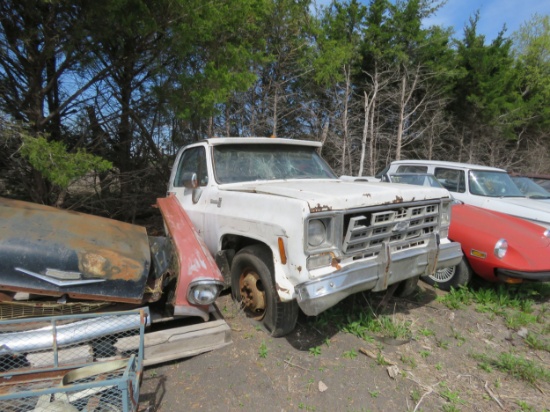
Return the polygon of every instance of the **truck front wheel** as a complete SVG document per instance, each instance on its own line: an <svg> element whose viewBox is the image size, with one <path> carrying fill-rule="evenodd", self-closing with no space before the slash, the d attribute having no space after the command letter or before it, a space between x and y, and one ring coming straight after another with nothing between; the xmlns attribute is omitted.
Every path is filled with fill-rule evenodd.
<svg viewBox="0 0 550 412"><path fill-rule="evenodd" d="M298 307L296 301L286 302L281 302L275 289L273 271L272 256L268 249L261 245L253 245L242 249L234 257L231 267L231 283L233 299L242 307L247 316L262 324L271 336L276 337L284 336L293 330L296 324L298 313Z"/></svg>

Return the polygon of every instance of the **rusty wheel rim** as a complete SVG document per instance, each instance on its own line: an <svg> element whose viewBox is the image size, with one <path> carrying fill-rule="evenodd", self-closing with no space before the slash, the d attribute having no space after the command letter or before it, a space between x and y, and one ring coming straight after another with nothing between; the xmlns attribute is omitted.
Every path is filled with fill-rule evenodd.
<svg viewBox="0 0 550 412"><path fill-rule="evenodd" d="M248 315L257 320L261 320L265 316L266 300L265 291L260 277L253 269L245 269L239 279L239 286L242 306Z"/></svg>

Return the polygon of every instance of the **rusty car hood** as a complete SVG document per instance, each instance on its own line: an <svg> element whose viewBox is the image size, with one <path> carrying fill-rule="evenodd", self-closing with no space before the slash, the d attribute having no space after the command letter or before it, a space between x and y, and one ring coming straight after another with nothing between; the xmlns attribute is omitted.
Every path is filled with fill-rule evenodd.
<svg viewBox="0 0 550 412"><path fill-rule="evenodd" d="M146 230L142 227L104 218L21 201L0 198L0 290L18 292L18 291L53 296L65 296L83 299L138 303L142 300L144 290L151 264L149 242Z"/></svg>
<svg viewBox="0 0 550 412"><path fill-rule="evenodd" d="M349 182L336 179L319 179L313 180L301 179L297 180L262 181L222 185L219 189L235 191L242 191L282 196L302 200L308 203L311 210L342 210L354 208L422 200L450 198L446 189L390 183Z"/></svg>

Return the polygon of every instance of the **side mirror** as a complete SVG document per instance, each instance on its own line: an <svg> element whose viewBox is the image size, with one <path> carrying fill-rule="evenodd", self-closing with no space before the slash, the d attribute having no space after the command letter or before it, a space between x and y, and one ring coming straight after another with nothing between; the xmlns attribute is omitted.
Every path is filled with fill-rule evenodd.
<svg viewBox="0 0 550 412"><path fill-rule="evenodd" d="M187 172L182 175L183 186L186 188L191 189L195 189L199 187L199 184L197 174L193 172Z"/></svg>

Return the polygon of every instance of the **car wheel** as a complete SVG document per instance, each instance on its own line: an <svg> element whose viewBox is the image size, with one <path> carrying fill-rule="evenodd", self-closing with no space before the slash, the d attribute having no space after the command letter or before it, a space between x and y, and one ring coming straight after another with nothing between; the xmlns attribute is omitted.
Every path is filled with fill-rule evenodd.
<svg viewBox="0 0 550 412"><path fill-rule="evenodd" d="M407 297L413 294L416 290L419 278L419 276L416 276L403 281L402 281L396 289L394 293L394 296L399 297Z"/></svg>
<svg viewBox="0 0 550 412"><path fill-rule="evenodd" d="M471 281L473 273L469 265L463 257L459 264L455 266L437 270L433 275L423 278L425 282L442 290L450 291L451 287L456 288L466 285Z"/></svg>
<svg viewBox="0 0 550 412"><path fill-rule="evenodd" d="M242 249L234 257L231 267L231 283L233 299L242 307L247 316L262 324L271 336L278 337L286 335L295 328L298 315L298 306L296 301L286 302L281 302L275 288L273 273L273 262L271 254L267 248L261 245L253 245Z"/></svg>

